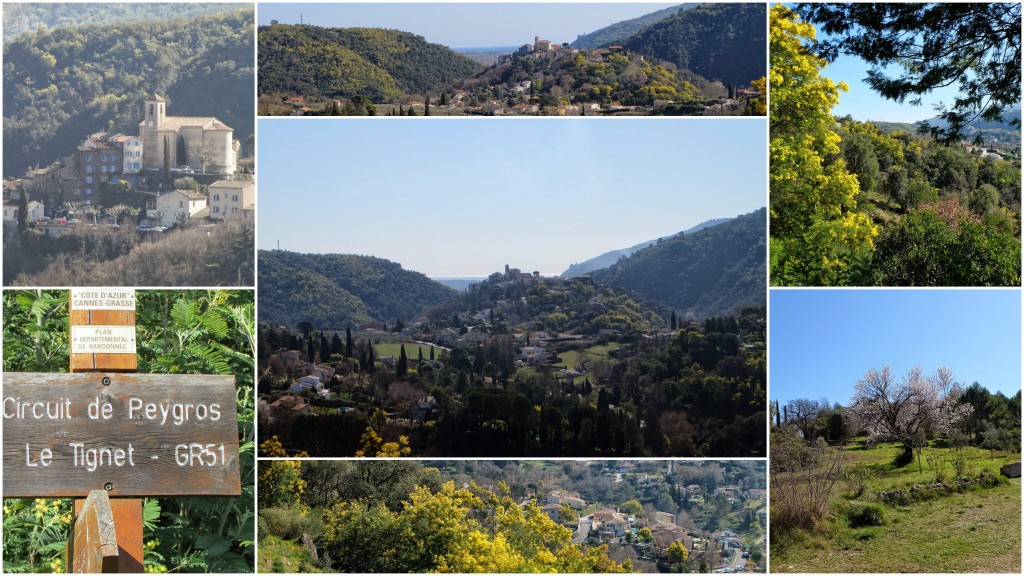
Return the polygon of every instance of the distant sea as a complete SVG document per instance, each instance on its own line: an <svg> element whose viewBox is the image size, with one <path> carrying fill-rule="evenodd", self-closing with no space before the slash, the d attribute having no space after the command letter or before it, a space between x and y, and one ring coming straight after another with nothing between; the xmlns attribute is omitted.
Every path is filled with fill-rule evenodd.
<svg viewBox="0 0 1024 576"><path fill-rule="evenodd" d="M504 53L506 54L514 52L518 50L519 46L494 46L492 47L472 47L452 48L454 51L465 54L476 53Z"/></svg>
<svg viewBox="0 0 1024 576"><path fill-rule="evenodd" d="M468 289L469 284L479 282L487 278L484 276L475 276L473 277L457 277L431 278L434 280L456 290L464 292Z"/></svg>
<svg viewBox="0 0 1024 576"><path fill-rule="evenodd" d="M470 58L480 63L488 66L497 63L500 56L510 54L518 50L518 46L496 46L492 47L475 47L453 48L453 50Z"/></svg>

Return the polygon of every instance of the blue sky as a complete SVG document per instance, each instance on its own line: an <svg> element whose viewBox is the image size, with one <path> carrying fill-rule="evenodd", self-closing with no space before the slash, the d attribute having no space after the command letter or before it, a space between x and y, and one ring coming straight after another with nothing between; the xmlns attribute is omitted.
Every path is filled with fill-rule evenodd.
<svg viewBox="0 0 1024 576"><path fill-rule="evenodd" d="M909 97L902 104L882 97L865 82L871 67L865 60L854 56L840 55L824 69L822 75L836 81L844 81L849 85L849 92L840 93L839 103L832 110L832 114L836 116L851 115L854 119L864 121L868 120L910 123L934 118L939 115L934 106L941 104L951 105L958 92L957 84L920 95L921 105L914 105L910 103L914 96ZM890 76L898 77L902 69L896 65L885 68ZM818 30L817 40L827 40L833 37ZM787 4L791 9L796 5Z"/></svg>
<svg viewBox="0 0 1024 576"><path fill-rule="evenodd" d="M951 368L957 380L967 385L977 381L992 392L999 391L1010 397L1021 389L1021 294L1019 290L986 289L896 290L772 289L770 293L769 326L769 385L771 398L783 404L792 399L826 397L830 402L848 404L855 384L870 368L888 365L897 377L916 365L932 375L940 365Z"/></svg>
<svg viewBox="0 0 1024 576"><path fill-rule="evenodd" d="M619 21L635 18L680 3L412 3L332 4L258 3L258 23L264 25L273 20L290 24L299 23L301 14L303 23L329 27L382 27L412 32L432 42L455 48L497 46L516 46L533 42L534 35L558 43L574 41L578 35L589 33Z"/></svg>
<svg viewBox="0 0 1024 576"><path fill-rule="evenodd" d="M258 123L259 184L258 247L317 253L350 253L379 256L433 277L486 275L507 265L557 275L573 263L687 229L706 220L748 213L766 205L766 123L761 119L518 119L429 118L422 119L261 119Z"/></svg>
<svg viewBox="0 0 1024 576"><path fill-rule="evenodd" d="M935 110L935 104L952 104L958 92L957 85L950 86L921 95L921 104L915 106L909 102L915 97L911 96L902 104L883 98L865 82L870 66L860 58L849 56L840 56L823 71L823 75L837 81L845 81L850 87L849 92L840 93L839 103L832 110L832 114L836 116L850 115L855 119L863 121L867 120L899 122L913 122L935 118L940 113ZM890 67L890 76L899 76L899 69Z"/></svg>

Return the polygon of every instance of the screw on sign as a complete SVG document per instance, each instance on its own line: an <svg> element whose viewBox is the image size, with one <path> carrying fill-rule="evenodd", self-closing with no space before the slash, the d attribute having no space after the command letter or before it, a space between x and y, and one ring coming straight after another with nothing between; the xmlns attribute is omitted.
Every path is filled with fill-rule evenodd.
<svg viewBox="0 0 1024 576"><path fill-rule="evenodd" d="M137 366L134 345L134 292L122 289L72 290L71 332L98 338L89 352L72 348L70 374L4 373L2 396L3 434L3 497L8 498L74 497L76 513L68 550L68 569L73 572L141 572L143 568L142 511L140 496L237 496L241 494L238 436L234 377L213 375L146 375L131 373ZM92 309L83 305L116 306Z"/></svg>

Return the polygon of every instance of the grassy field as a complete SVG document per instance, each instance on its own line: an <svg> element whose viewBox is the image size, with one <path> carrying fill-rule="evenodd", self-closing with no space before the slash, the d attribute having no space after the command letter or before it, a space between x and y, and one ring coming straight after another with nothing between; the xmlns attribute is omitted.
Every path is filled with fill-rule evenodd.
<svg viewBox="0 0 1024 576"><path fill-rule="evenodd" d="M621 344L617 342L608 342L608 343L589 347L584 350L584 356L592 360L608 360L608 353L620 348ZM579 352L572 350L559 354L558 361L555 365L561 367L574 367L579 362Z"/></svg>
<svg viewBox="0 0 1024 576"><path fill-rule="evenodd" d="M1021 482L1018 477L994 487L970 489L900 506L882 504L877 497L879 492L933 482L939 477L949 483L954 475L951 450L932 446L923 451L920 470L916 460L910 465L898 468L891 463L901 449L893 443L869 449L859 446L847 451L846 477L837 484L831 500L831 515L814 530L781 531L771 527L771 572L948 572L1021 573ZM985 469L998 475L1000 465L1019 460L1019 454L992 453L975 448L967 448L968 475L975 477ZM882 516L874 525L854 526L850 510L877 510Z"/></svg>
<svg viewBox="0 0 1024 576"><path fill-rule="evenodd" d="M374 350L377 358L391 356L397 359L400 355L400 349L403 343L399 342L382 342L373 344ZM417 344L410 342L404 343L407 357L411 360L418 359L418 349L422 349L424 359L429 359L430 355L430 345ZM440 353L440 349L435 349L435 357Z"/></svg>

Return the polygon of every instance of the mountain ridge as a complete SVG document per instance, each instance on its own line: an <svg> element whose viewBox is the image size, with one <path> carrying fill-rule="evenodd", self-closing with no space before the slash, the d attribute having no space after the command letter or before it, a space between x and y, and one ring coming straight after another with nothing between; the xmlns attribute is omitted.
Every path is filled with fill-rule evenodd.
<svg viewBox="0 0 1024 576"><path fill-rule="evenodd" d="M640 250L681 234L691 234L706 228L727 222L733 218L726 217L707 220L688 229L678 233L639 243L628 248L609 251L584 261L570 265L559 277L566 278L585 274L611 266L622 257L627 257Z"/></svg>

